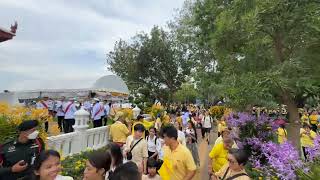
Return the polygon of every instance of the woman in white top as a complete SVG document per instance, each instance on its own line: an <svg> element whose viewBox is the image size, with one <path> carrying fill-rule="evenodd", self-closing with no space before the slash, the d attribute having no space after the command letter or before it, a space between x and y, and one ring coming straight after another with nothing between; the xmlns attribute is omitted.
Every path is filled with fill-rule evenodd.
<svg viewBox="0 0 320 180"><path fill-rule="evenodd" d="M205 116L203 116L202 121L202 127L204 132L204 136L208 143L209 145L210 139L210 133L212 126L212 118L209 114L209 112L205 112Z"/></svg>
<svg viewBox="0 0 320 180"><path fill-rule="evenodd" d="M158 159L163 160L164 150L163 152L164 141L160 136L157 140L156 144L156 148L158 156Z"/></svg>
<svg viewBox="0 0 320 180"><path fill-rule="evenodd" d="M174 127L175 125L175 127L178 131L178 139L177 139L179 143L185 146L186 146L186 140L185 135L181 130L180 126L178 122L175 122Z"/></svg>
<svg viewBox="0 0 320 180"><path fill-rule="evenodd" d="M187 139L187 143L186 145L188 149L189 149L192 154L194 160L196 164L196 165L200 165L200 161L198 152L197 139L197 135L195 126L193 122L191 121L189 121L185 132L186 132Z"/></svg>
<svg viewBox="0 0 320 180"><path fill-rule="evenodd" d="M158 139L156 135L156 128L152 127L149 130L149 136L146 137L148 149L148 156L149 158L153 158L156 159L157 155L156 144Z"/></svg>

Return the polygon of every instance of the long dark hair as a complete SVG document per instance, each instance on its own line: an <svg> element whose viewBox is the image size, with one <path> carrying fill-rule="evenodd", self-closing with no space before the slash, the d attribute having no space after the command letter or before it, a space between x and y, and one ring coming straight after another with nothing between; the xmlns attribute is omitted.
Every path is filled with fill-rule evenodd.
<svg viewBox="0 0 320 180"><path fill-rule="evenodd" d="M57 151L53 150L46 150L44 151L43 151L39 154L38 155L36 158L34 163L32 167L33 171L33 173L30 179L35 180L39 180L40 178L40 176L35 174L35 171L39 171L39 170L44 162L51 156L56 157L60 159L60 155Z"/></svg>
<svg viewBox="0 0 320 180"><path fill-rule="evenodd" d="M121 148L116 144L114 143L112 143L109 145L111 157L114 159L114 166L117 167L121 165L122 163L123 165L123 156L121 152Z"/></svg>
<svg viewBox="0 0 320 180"><path fill-rule="evenodd" d="M233 148L229 150L229 154L233 155L237 161L239 165L243 165L244 166L247 162L249 157L248 153L244 150L240 149L235 149Z"/></svg>
<svg viewBox="0 0 320 180"><path fill-rule="evenodd" d="M196 141L198 140L197 133L195 125L192 121L193 120L188 121L188 124L189 122L192 126L193 131L194 129Z"/></svg>
<svg viewBox="0 0 320 180"><path fill-rule="evenodd" d="M104 168L105 172L109 171L111 163L111 156L109 152L101 151L97 151L95 152L94 152L90 155L89 156L88 160L93 167L97 168L97 170Z"/></svg>

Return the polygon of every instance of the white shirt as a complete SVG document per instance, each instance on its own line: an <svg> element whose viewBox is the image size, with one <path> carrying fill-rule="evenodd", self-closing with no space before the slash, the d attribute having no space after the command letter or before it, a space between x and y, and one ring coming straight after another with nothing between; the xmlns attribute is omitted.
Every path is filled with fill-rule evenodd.
<svg viewBox="0 0 320 180"><path fill-rule="evenodd" d="M178 130L178 140L182 145L186 146L186 140L185 135L182 131Z"/></svg>
<svg viewBox="0 0 320 180"><path fill-rule="evenodd" d="M57 180L73 180L73 178L69 176L65 176L59 175L54 179Z"/></svg>
<svg viewBox="0 0 320 180"><path fill-rule="evenodd" d="M149 135L147 138L147 141L148 151L152 152L156 152L156 137L158 142L158 138L155 136L152 138L151 139Z"/></svg>
<svg viewBox="0 0 320 180"><path fill-rule="evenodd" d="M205 116L206 117L203 117L202 121L204 129L205 128L211 128L211 124L212 118L209 116Z"/></svg>
<svg viewBox="0 0 320 180"><path fill-rule="evenodd" d="M89 112L91 111L92 105L90 101L85 101L83 104L84 109Z"/></svg>
<svg viewBox="0 0 320 180"><path fill-rule="evenodd" d="M107 103L104 107L105 108L105 112L106 116L108 116L110 112L110 107Z"/></svg>
<svg viewBox="0 0 320 180"><path fill-rule="evenodd" d="M63 110L65 113L65 119L73 119L75 118L74 114L77 110L75 105L74 103L69 101L70 102L63 103ZM69 109L68 107L69 105L70 105ZM72 103L71 106L70 103L71 103ZM68 110L66 109L68 108Z"/></svg>
<svg viewBox="0 0 320 180"><path fill-rule="evenodd" d="M105 115L105 108L103 102L100 102L101 109L102 108L103 108L101 113L101 117L104 117Z"/></svg>
<svg viewBox="0 0 320 180"><path fill-rule="evenodd" d="M102 108L104 107L99 103L96 103L93 107L91 117L93 120L100 120L103 115L104 115L104 111L103 108L101 111L101 107Z"/></svg>
<svg viewBox="0 0 320 180"><path fill-rule="evenodd" d="M163 160L164 153L163 148L164 144L164 140L162 138L158 138L156 144L156 151L157 149L159 159Z"/></svg>
<svg viewBox="0 0 320 180"><path fill-rule="evenodd" d="M50 100L47 101L48 109L50 110L54 110L54 101Z"/></svg>
<svg viewBox="0 0 320 180"><path fill-rule="evenodd" d="M60 101L56 101L56 105L55 110L57 113L56 115L59 117L66 115L65 114L63 110L62 111L63 106L62 108L64 102Z"/></svg>
<svg viewBox="0 0 320 180"><path fill-rule="evenodd" d="M39 109L48 109L49 108L48 103L47 101L39 101L38 103L37 101L36 108Z"/></svg>

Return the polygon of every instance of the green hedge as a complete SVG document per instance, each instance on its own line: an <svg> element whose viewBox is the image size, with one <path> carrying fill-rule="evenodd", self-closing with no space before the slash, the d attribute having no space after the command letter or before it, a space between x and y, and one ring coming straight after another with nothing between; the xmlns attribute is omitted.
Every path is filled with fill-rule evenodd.
<svg viewBox="0 0 320 180"><path fill-rule="evenodd" d="M69 156L65 158L63 158L61 162L62 166L62 175L74 177L74 180L82 180L83 178L83 173L85 169L87 158L88 160L88 156L94 152L99 151L107 151L108 149L109 148L105 147L97 150L88 150L72 156Z"/></svg>

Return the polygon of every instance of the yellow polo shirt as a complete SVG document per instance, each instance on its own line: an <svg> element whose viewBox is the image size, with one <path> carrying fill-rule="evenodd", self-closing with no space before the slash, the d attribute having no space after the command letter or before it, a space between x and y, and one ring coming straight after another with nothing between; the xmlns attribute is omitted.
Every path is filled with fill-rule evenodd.
<svg viewBox="0 0 320 180"><path fill-rule="evenodd" d="M305 129L301 128L300 131L300 138L301 146L304 147L311 147L315 144L314 143L313 141L315 140L313 140L307 135L303 133L306 132ZM317 134L314 131L310 130L310 135L312 138L316 138Z"/></svg>
<svg viewBox="0 0 320 180"><path fill-rule="evenodd" d="M278 136L278 142L281 144L285 142L287 138L287 131L284 129L280 127L279 127L277 132Z"/></svg>
<svg viewBox="0 0 320 180"><path fill-rule="evenodd" d="M189 171L194 171L196 170L196 166L193 158L191 153L188 148L180 144L179 144L177 148L175 150L171 151L171 150L168 146L164 146L163 148L164 152L164 159L168 160L168 161L172 167L172 171L173 170L170 174L170 180L183 180L183 179Z"/></svg>
<svg viewBox="0 0 320 180"><path fill-rule="evenodd" d="M180 124L178 125L182 126L182 117L180 116L176 118L176 121Z"/></svg>
<svg viewBox="0 0 320 180"><path fill-rule="evenodd" d="M166 115L163 117L163 124L166 125L170 123L170 116Z"/></svg>
<svg viewBox="0 0 320 180"><path fill-rule="evenodd" d="M110 126L109 133L110 136L112 141L114 142L118 142L125 143L126 141L127 136L129 135L129 131L125 124L121 123L123 122L116 121L115 123Z"/></svg>
<svg viewBox="0 0 320 180"><path fill-rule="evenodd" d="M309 116L310 124L316 124L314 125L318 124L318 115L311 115Z"/></svg>
<svg viewBox="0 0 320 180"><path fill-rule="evenodd" d="M309 123L309 117L307 115L303 115L301 118L301 122L304 123L310 124Z"/></svg>
<svg viewBox="0 0 320 180"><path fill-rule="evenodd" d="M213 172L218 172L224 165L228 163L227 157L228 155L228 150L224 148L223 142L220 143L214 146L209 154L209 156L212 160L212 168Z"/></svg>

